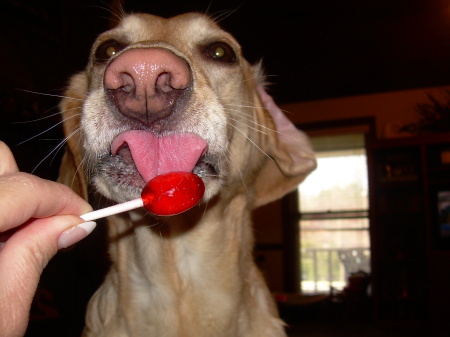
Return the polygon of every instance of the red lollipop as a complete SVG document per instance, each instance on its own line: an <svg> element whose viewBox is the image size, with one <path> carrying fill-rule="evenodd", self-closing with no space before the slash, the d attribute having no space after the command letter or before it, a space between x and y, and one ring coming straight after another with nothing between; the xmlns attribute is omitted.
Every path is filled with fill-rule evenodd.
<svg viewBox="0 0 450 337"><path fill-rule="evenodd" d="M89 221L141 207L143 207L152 214L163 216L176 215L188 210L197 204L204 195L205 187L202 179L193 173L187 172L171 172L157 176L149 181L142 190L140 198L95 211L87 213L81 216L85 221Z"/></svg>
<svg viewBox="0 0 450 337"><path fill-rule="evenodd" d="M183 212L195 206L203 196L205 188L202 179L193 173L185 172L173 172L157 176L149 181L143 189L141 195L143 202L143 206L151 213L158 215L175 215Z"/></svg>

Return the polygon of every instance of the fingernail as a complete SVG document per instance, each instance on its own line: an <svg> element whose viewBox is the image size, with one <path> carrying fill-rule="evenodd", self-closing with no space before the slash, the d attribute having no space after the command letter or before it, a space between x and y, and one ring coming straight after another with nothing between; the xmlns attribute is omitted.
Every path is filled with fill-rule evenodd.
<svg viewBox="0 0 450 337"><path fill-rule="evenodd" d="M89 235L93 231L97 224L93 221L89 221L80 224L71 228L70 228L62 233L58 240L58 248L63 249L68 247L80 241Z"/></svg>

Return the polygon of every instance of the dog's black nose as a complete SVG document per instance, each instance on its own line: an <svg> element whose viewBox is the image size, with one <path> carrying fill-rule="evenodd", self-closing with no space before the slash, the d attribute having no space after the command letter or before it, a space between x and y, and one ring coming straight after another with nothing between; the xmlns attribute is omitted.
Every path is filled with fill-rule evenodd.
<svg viewBox="0 0 450 337"><path fill-rule="evenodd" d="M138 48L125 51L110 63L105 70L104 79L104 85L121 113L128 117L142 122L147 125L155 120L159 120L168 116L173 112L173 108L184 91L191 85L191 74L187 62L170 51L160 48Z"/></svg>

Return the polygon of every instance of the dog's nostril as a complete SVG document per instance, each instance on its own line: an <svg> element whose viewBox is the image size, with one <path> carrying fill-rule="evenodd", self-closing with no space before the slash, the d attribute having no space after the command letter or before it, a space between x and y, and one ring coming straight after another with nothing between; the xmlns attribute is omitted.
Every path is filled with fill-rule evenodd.
<svg viewBox="0 0 450 337"><path fill-rule="evenodd" d="M130 93L133 89L134 88L130 85L123 85L125 86L121 86L119 89L126 93Z"/></svg>
<svg viewBox="0 0 450 337"><path fill-rule="evenodd" d="M161 90L162 92L167 93L173 90L174 89L171 85L170 82L171 76L169 73L165 72L159 75L157 79L156 84L157 89Z"/></svg>

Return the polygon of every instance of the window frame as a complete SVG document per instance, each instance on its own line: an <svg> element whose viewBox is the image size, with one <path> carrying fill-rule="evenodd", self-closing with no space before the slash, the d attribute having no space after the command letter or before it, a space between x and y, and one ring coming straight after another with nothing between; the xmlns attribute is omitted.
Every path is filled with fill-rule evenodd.
<svg viewBox="0 0 450 337"><path fill-rule="evenodd" d="M298 208L299 200L296 189L282 199L283 225L284 257L284 288L286 292L293 293L300 293L301 276L300 263L300 240L299 233L300 229L298 225L300 220L301 214ZM328 121L302 124L296 126L310 136L319 136L345 134L358 132L365 134L366 153L368 143L375 138L376 132L375 119L372 115L367 117L333 120ZM370 221L369 214L366 215ZM370 232L370 222L369 223L369 234Z"/></svg>

